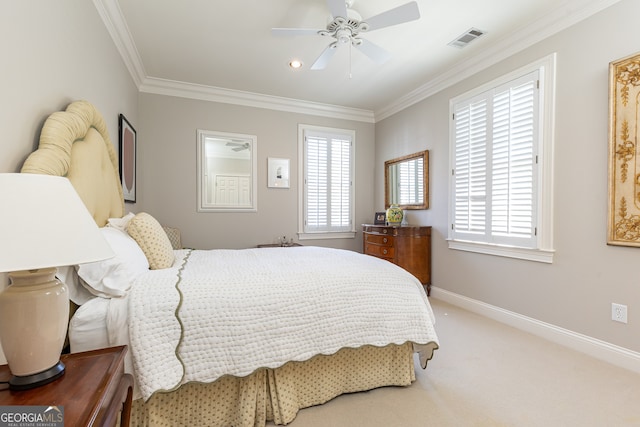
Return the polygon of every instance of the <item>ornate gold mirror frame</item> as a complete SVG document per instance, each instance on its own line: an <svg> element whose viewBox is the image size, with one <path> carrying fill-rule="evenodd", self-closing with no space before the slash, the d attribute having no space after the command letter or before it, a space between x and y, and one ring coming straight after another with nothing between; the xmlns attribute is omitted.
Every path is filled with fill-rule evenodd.
<svg viewBox="0 0 640 427"><path fill-rule="evenodd" d="M391 204L395 204L404 209L412 209L416 210L429 208L429 152L426 150L417 153L389 160L385 162L385 208L388 208Z"/></svg>

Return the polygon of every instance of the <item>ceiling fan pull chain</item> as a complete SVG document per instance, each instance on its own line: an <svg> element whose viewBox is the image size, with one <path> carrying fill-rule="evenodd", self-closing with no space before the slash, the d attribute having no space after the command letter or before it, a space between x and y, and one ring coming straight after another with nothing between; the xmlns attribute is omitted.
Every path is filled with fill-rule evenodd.
<svg viewBox="0 0 640 427"><path fill-rule="evenodd" d="M350 42L349 49L349 79L352 79L352 54L353 48L351 43Z"/></svg>

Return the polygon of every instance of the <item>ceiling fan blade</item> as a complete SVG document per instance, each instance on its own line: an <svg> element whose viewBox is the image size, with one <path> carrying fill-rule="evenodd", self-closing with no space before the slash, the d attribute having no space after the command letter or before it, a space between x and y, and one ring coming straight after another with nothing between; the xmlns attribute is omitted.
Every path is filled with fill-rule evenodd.
<svg viewBox="0 0 640 427"><path fill-rule="evenodd" d="M331 14L334 19L339 16L342 17L347 18L347 9L345 0L327 0L327 4L329 8Z"/></svg>
<svg viewBox="0 0 640 427"><path fill-rule="evenodd" d="M361 43L354 46L359 50L367 56L372 60L378 64L381 64L387 61L391 58L391 54L379 46L365 39L361 39Z"/></svg>
<svg viewBox="0 0 640 427"><path fill-rule="evenodd" d="M310 68L312 70L321 70L325 68L331 58L337 50L337 46L335 42L326 47L325 49L312 65Z"/></svg>
<svg viewBox="0 0 640 427"><path fill-rule="evenodd" d="M370 25L368 31L371 31L399 24L419 19L420 18L420 14L417 2L413 1L379 14L363 21Z"/></svg>
<svg viewBox="0 0 640 427"><path fill-rule="evenodd" d="M272 28L271 31L273 36L288 36L309 35L317 35L320 29L299 28Z"/></svg>

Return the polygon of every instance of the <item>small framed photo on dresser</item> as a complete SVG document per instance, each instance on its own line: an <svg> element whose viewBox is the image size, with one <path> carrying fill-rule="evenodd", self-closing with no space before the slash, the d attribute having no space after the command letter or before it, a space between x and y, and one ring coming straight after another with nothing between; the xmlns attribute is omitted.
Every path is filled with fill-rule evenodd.
<svg viewBox="0 0 640 427"><path fill-rule="evenodd" d="M385 225L386 221L386 212L376 212L375 214L374 225Z"/></svg>

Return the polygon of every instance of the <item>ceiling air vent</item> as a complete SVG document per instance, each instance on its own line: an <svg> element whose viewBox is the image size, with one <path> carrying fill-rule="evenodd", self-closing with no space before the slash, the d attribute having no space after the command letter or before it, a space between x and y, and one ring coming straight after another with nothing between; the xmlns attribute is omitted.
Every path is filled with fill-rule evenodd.
<svg viewBox="0 0 640 427"><path fill-rule="evenodd" d="M467 31L449 43L447 44L458 48L462 48L466 46L471 42L476 39L485 34L485 32L476 28L472 28Z"/></svg>

